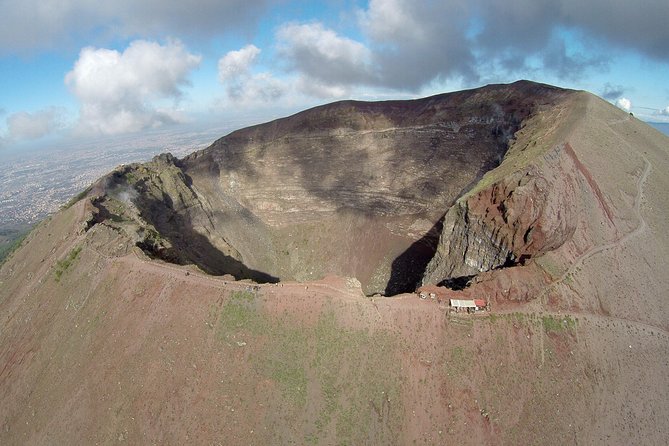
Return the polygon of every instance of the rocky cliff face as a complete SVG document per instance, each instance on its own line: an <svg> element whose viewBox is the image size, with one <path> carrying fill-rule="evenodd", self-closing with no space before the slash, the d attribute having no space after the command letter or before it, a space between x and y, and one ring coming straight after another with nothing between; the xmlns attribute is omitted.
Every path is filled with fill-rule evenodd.
<svg viewBox="0 0 669 446"><path fill-rule="evenodd" d="M600 173L598 178L581 158L592 159L593 154L583 150L582 131L576 132L559 116L570 113L572 123L584 118L589 108L603 105L587 93L578 93L560 106L531 118L517 134L500 166L486 175L479 184L465 194L448 210L436 252L426 268L421 284L442 284L458 289L472 285L465 295L482 296L499 302L530 300L544 294L547 286L569 280L574 268L567 266L588 258L604 246L612 250L634 228L629 226L642 193L637 179L636 192L622 192L634 188L621 177L608 188L620 188L619 193L603 192L602 183L612 180ZM601 138L599 151L615 154L611 139ZM643 168L631 153L629 163L638 173ZM636 194L636 203L624 197ZM619 122L620 118L610 118L610 122Z"/></svg>
<svg viewBox="0 0 669 446"><path fill-rule="evenodd" d="M423 283L431 283L474 275L499 268L523 264L530 260L560 247L573 238L577 225L577 215L582 194L597 194L597 189L589 189L589 185L579 168L572 148L565 142L543 156L544 165L533 164L479 191L464 197L447 212L437 252L427 267ZM602 201L603 219L610 221L611 217L606 202Z"/></svg>
<svg viewBox="0 0 669 446"><path fill-rule="evenodd" d="M97 224L103 224L134 240L135 244L152 257L181 265L194 264L208 274L219 275L227 274L240 278L246 278L262 282L277 282L277 278L249 268L241 262L241 254L229 243L216 233L213 218L215 213L205 196L198 193L189 177L182 171L180 162L168 153L155 157L150 163L123 166L102 179L91 189L93 214L87 228Z"/></svg>
<svg viewBox="0 0 669 446"><path fill-rule="evenodd" d="M334 274L357 277L367 294L413 291L417 284L445 284L459 288L483 273L534 262L559 249L577 255L581 247L614 237L621 224L607 199L563 132L562 114L578 115L585 95L527 82L406 102L372 103L343 102L314 109L285 119L238 131L181 161L165 154L144 165L123 166L95 186L96 221L125 230L147 254L176 264L195 264L207 273L272 283L281 280L308 280Z"/></svg>
<svg viewBox="0 0 669 446"><path fill-rule="evenodd" d="M379 153L425 156L432 150L418 130L370 119L369 111L350 115L358 136L331 153L334 165L372 166L384 176L377 181L394 192L387 202L381 193L363 195L366 186L332 180L318 192L306 173L327 168L324 141L336 140L332 129L341 129L346 115L330 108L236 133L184 161L165 155L145 164L122 166L95 184L88 196L41 223L0 268L0 444L399 444L565 444L669 444L669 310L667 262L669 255L669 139L596 96L522 83L410 103L394 120L443 107L439 119L462 121L463 127L443 133L444 141L427 164L384 164ZM255 277L276 258L275 277L340 270L364 278L364 271L375 270L365 289L399 288L411 276L434 284L450 280L462 290L436 288L442 301L405 294L392 298L365 297L356 279L331 276L316 281L257 284L230 278ZM491 155L478 142L498 142L495 127L470 118L492 111L488 99L513 117L520 104L533 104L504 148L503 162L490 170L477 163L460 190L451 189L449 165L459 158L482 161ZM447 298L485 298L493 305L490 313L466 315L449 313ZM434 181L434 192L394 189L393 183L409 185L415 179ZM280 138L290 129L304 132L297 148ZM451 190L456 205L431 200ZM390 150L383 135L406 138ZM309 169L302 171L298 161L310 154ZM458 116L455 98L470 107ZM370 104L377 114L396 108ZM426 133L438 133L437 117ZM273 195L260 189L278 186ZM415 166L407 176L402 167Z"/></svg>
<svg viewBox="0 0 669 446"><path fill-rule="evenodd" d="M493 86L418 100L369 103L347 101L314 108L291 117L237 131L215 142L211 147L180 160L164 158L144 166L132 166L120 175L125 186L133 191L136 212L149 226L169 248L152 249L152 241L140 245L161 258L179 263L194 263L208 272L258 280L309 280L332 274L357 277L367 293L394 294L415 289L436 249L443 216L450 206L485 174L500 164L517 130L532 116L563 101L570 92L538 84L521 82L508 86ZM465 231L473 228L456 227L451 215L446 222L448 231ZM482 226L470 235L484 241L486 228ZM505 262L508 254L500 251L491 265ZM476 254L469 251L470 264Z"/></svg>

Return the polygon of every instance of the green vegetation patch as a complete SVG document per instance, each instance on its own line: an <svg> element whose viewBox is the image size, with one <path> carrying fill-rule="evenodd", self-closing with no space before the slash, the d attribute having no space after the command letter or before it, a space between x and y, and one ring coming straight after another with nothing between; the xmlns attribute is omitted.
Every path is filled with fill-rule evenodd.
<svg viewBox="0 0 669 446"><path fill-rule="evenodd" d="M314 325L297 324L287 315L280 318L272 318L262 310L262 300L257 297L255 292L235 291L221 308L216 325L217 338L234 348L250 348L249 359L257 373L275 382L281 395L280 408L285 425L294 427L296 432L305 432L304 442L310 444L336 439L337 444L366 444L372 431L376 444L392 444L397 442L403 416L401 397L402 376L397 352L399 345L394 335L386 331L370 332L366 329L352 329L344 326L337 318L333 310L325 311Z"/></svg>
<svg viewBox="0 0 669 446"><path fill-rule="evenodd" d="M304 365L307 348L307 339L302 331L282 321L272 321L259 310L260 303L254 291L232 291L228 300L221 310L218 320L218 327L217 334L220 340L243 346L247 341L254 339L253 343L258 343L263 338L271 347L264 348L262 354L254 359L254 367L264 375L275 381L281 390L283 396L290 404L302 408L306 402L306 383L307 379Z"/></svg>
<svg viewBox="0 0 669 446"><path fill-rule="evenodd" d="M447 375L452 377L457 376L463 376L467 374L471 366L472 362L471 353L461 346L456 346L451 350L449 358L444 364Z"/></svg>
<svg viewBox="0 0 669 446"><path fill-rule="evenodd" d="M56 282L60 282L62 276L70 267L78 257L82 249L81 247L75 247L64 259L57 261L56 266L54 273L56 278Z"/></svg>
<svg viewBox="0 0 669 446"><path fill-rule="evenodd" d="M141 178L139 174L138 176L138 173L134 171L129 171L125 173L125 178L128 184L136 184Z"/></svg>
<svg viewBox="0 0 669 446"><path fill-rule="evenodd" d="M309 348L309 341L305 332L299 328L291 327L285 322L279 322L274 324L268 324L269 330L267 334L270 338L271 349L265 351L264 357L258 358L258 364L262 373L277 383L288 406L300 409L304 408L307 400L307 360Z"/></svg>
<svg viewBox="0 0 669 446"><path fill-rule="evenodd" d="M263 331L263 327L267 325L267 321L258 313L254 293L246 291L233 291L227 302L222 308L218 323L218 335L221 340L228 340L239 334L247 334L260 335Z"/></svg>
<svg viewBox="0 0 669 446"><path fill-rule="evenodd" d="M575 329L576 325L576 320L568 316L561 317L559 318L551 316L542 316L542 326L546 333L559 332L567 330L571 330Z"/></svg>
<svg viewBox="0 0 669 446"><path fill-rule="evenodd" d="M487 319L490 323L494 324L500 321L505 321L524 325L531 324L535 323L535 315L531 313L513 312L511 313L490 313L487 317L481 320L485 320Z"/></svg>
<svg viewBox="0 0 669 446"><path fill-rule="evenodd" d="M322 314L314 330L315 353L311 364L316 373L321 396L320 410L315 422L317 437L328 426L334 426L337 440L341 444L364 444L367 439L366 434L371 430L377 433L379 441L384 444L398 440L396 435L392 435L392 428L400 425L402 411L400 397L401 388L400 381L399 363L395 355L397 341L386 332L370 333L366 330L346 329L339 324L333 311Z"/></svg>
<svg viewBox="0 0 669 446"><path fill-rule="evenodd" d="M91 187L89 186L69 200L66 204L61 207L64 209L68 209L81 200L86 197L91 190Z"/></svg>
<svg viewBox="0 0 669 446"><path fill-rule="evenodd" d="M283 398L292 406L300 408L305 406L307 395L307 379L305 367L308 342L305 334L300 328L293 327L285 321L273 321L261 311L260 306L261 302L253 291L233 291L228 300L221 310L218 320L218 327L217 334L220 340L243 346L248 342L263 345L260 354L252 358L254 368L260 373L276 382L281 391Z"/></svg>

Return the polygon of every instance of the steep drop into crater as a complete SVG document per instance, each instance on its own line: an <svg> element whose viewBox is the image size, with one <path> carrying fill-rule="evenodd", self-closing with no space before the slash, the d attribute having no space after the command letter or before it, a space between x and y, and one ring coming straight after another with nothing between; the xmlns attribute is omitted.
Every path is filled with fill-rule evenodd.
<svg viewBox="0 0 669 446"><path fill-rule="evenodd" d="M484 174L499 165L515 135L532 116L563 101L570 91L528 82L519 82L407 101L365 102L345 101L314 108L283 119L236 131L180 161L164 154L149 163L122 167L96 184L97 221L104 221L133 234L139 247L151 255L178 264L195 264L208 273L264 281L317 279L329 274L357 277L366 293L391 295L415 289L436 252L445 214L456 200L478 183Z"/></svg>
<svg viewBox="0 0 669 446"><path fill-rule="evenodd" d="M340 129L344 116L324 119L325 112L337 115L337 104L228 136L209 149L183 161L164 154L145 164L119 167L57 213L40 223L0 268L0 444L306 444L505 444L669 444L669 379L666 372L669 353L669 231L669 138L595 95L521 83L396 105L409 110L393 117L387 104L352 104L353 109L385 110L386 121L412 116L414 128L423 109L442 110L442 123L475 116L476 102L496 103L517 129L507 143L480 124L481 140L454 133L454 147L443 144L431 163L413 161L410 150L424 157L428 149L415 134L411 148L382 138L369 122L347 146L323 146L331 131L307 121L318 118ZM333 276L303 282L260 284L233 280L226 274L271 282L304 273L306 256L316 259L318 271L346 271L363 279L362 270L384 264L376 290L409 280L439 240L421 278L422 292L435 292L434 300L415 293L385 299L366 298L355 279ZM501 163L473 184L450 184L452 151L478 147L480 164L468 169L473 183L494 149L506 150ZM448 300L485 299L490 311L474 314L452 312ZM315 148L280 142L298 127L311 128ZM374 166L382 181L360 187L356 173ZM312 167L328 179L348 178L354 183L309 183ZM348 160L352 174L331 170L320 150L331 150L332 167ZM435 184L431 194L409 188L427 178ZM378 162L384 149L400 166ZM393 120L386 134L411 127ZM459 116L458 105L470 103L468 114ZM380 192L382 186L393 191L387 200ZM316 161L303 167L308 154Z"/></svg>

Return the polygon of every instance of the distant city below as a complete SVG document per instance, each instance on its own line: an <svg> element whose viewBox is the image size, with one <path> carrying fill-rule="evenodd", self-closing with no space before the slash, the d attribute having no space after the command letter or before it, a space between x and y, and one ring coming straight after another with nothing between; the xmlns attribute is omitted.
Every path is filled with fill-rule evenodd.
<svg viewBox="0 0 669 446"><path fill-rule="evenodd" d="M53 150L49 149L32 151L10 156L0 164L0 228L28 226L37 223L48 215L56 211L74 196L86 188L99 178L121 164L147 161L157 154L169 152L178 157L182 157L192 152L206 147L216 139L231 130L219 128L205 132L162 133L150 135L140 140L128 138L91 144L88 148L83 147Z"/></svg>

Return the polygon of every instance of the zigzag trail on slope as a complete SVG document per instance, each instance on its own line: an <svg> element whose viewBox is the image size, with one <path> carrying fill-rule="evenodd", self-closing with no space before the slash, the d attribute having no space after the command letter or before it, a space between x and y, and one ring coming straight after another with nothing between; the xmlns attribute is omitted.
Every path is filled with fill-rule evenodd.
<svg viewBox="0 0 669 446"><path fill-rule="evenodd" d="M575 261L553 284L562 282L576 269L582 265L584 261L604 251L618 247L625 243L630 239L646 229L646 223L640 211L640 204L642 196L642 190L643 184L646 180L651 170L651 163L642 155L645 165L644 171L637 181L637 193L635 199L634 210L639 222L636 228L617 239L609 243L603 245L595 246L579 256Z"/></svg>
<svg viewBox="0 0 669 446"><path fill-rule="evenodd" d="M579 256L562 275L547 285L537 298L537 302L542 306L538 313L542 315L559 317L568 316L576 316L593 319L617 321L635 325L669 337L669 332L666 328L630 319L601 314L576 312L553 312L545 310L546 303L544 299L547 293L560 284L564 283L565 279L582 266L585 261L602 252L622 246L632 238L645 231L648 226L641 212L641 204L643 197L643 188L652 169L651 164L643 154L639 153L644 162L645 167L642 173L638 178L636 183L637 191L635 196L633 209L638 221L637 227L609 243L593 247ZM516 310L526 314L533 312L535 305L530 304ZM610 121L609 126L629 121L630 117L618 120ZM503 311L505 313L514 311Z"/></svg>

